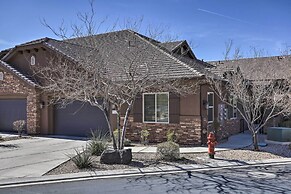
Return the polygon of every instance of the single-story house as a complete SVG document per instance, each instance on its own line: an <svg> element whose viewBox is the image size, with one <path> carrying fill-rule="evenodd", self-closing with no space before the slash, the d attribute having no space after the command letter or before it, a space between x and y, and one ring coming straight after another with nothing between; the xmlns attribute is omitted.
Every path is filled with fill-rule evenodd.
<svg viewBox="0 0 291 194"><path fill-rule="evenodd" d="M161 69L166 69L168 77L179 79L185 78L189 81L195 82L204 80L209 68L214 66L196 58L193 52L186 41L167 42L163 43L130 30L122 30L88 37L75 38L61 41L50 38L44 38L21 44L0 53L0 131L12 131L12 121L23 119L27 121L27 134L47 134L75 136L87 136L91 130L107 130L105 118L98 108L77 101L64 108L49 104L48 95L39 88L39 81L34 75L32 68L41 68L47 64L50 56L62 55L73 63L86 56L86 49L90 50L90 44L85 49L83 43L93 38L98 48L98 57L102 57L114 65L121 63L120 57L133 57L127 54L130 49L142 49L138 52L144 52L144 58L143 62L152 68L155 74L163 73ZM149 142L161 142L166 140L166 133L170 128L176 131L179 143L184 144L196 145L205 144L208 131L214 128L216 120L224 120L223 125L217 128L219 138L224 138L243 130L242 122L234 107L225 112L226 106L220 102L209 86L204 82L199 82L198 88L193 94L185 96L179 96L167 91L141 94L135 101L134 107L130 117L126 138L136 141L140 141L140 131L145 128L150 132ZM116 115L112 114L112 111L108 111L108 117L112 127L116 128ZM157 114L157 106L162 114Z"/></svg>
<svg viewBox="0 0 291 194"><path fill-rule="evenodd" d="M222 77L225 72L233 71L238 68L240 72L241 72L245 79L252 81L258 84L262 84L266 80L279 80L290 79L291 67L291 55L282 55L280 56L260 57L248 58L244 58L231 60L213 61L207 62L215 66L211 70L212 72ZM262 131L266 132L266 129L271 126L278 126L282 120L282 114L270 120L267 124L262 130ZM260 123L261 118L255 122Z"/></svg>

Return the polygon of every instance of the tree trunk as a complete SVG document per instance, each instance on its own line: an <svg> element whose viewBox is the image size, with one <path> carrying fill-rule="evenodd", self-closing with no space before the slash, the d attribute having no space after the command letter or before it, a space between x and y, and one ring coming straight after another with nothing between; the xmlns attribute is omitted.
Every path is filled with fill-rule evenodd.
<svg viewBox="0 0 291 194"><path fill-rule="evenodd" d="M254 151L259 151L258 140L258 136L256 132L254 132L253 135L253 143Z"/></svg>
<svg viewBox="0 0 291 194"><path fill-rule="evenodd" d="M102 111L106 119L107 124L109 129L110 135L112 139L113 143L113 149L116 150L117 150L116 142L114 136L110 123L108 119L108 117L104 109L102 109Z"/></svg>
<svg viewBox="0 0 291 194"><path fill-rule="evenodd" d="M118 106L117 115L117 126L118 136L117 134L118 148L120 151L121 147L121 140L120 125L120 109Z"/></svg>
<svg viewBox="0 0 291 194"><path fill-rule="evenodd" d="M122 142L121 149L125 148L124 147L124 143L125 139L126 129L128 121L128 120L132 106L133 102L132 100L131 103L128 105L124 119L122 131L122 137L121 144Z"/></svg>

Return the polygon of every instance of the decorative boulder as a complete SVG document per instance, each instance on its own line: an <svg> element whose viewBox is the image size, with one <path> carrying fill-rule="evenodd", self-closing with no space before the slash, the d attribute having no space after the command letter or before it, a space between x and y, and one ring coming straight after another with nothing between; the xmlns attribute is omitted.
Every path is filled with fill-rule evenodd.
<svg viewBox="0 0 291 194"><path fill-rule="evenodd" d="M100 159L100 163L107 164L129 164L132 160L132 153L131 149L125 149L121 150L105 150L101 155Z"/></svg>

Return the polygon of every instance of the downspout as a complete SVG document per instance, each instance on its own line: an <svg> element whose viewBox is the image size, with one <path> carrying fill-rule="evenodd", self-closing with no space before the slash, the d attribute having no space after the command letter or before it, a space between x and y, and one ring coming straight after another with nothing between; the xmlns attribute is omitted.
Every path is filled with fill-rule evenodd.
<svg viewBox="0 0 291 194"><path fill-rule="evenodd" d="M201 92L202 94L202 89L201 88L202 84L199 85L200 89L199 88L200 92L200 97L199 101L201 102L199 102L200 108L200 118L201 126L200 124L201 128L200 131L201 129L201 136L200 138L201 142L201 146L202 144L203 140L202 142L203 134L203 124L202 109L204 107L201 106L202 100L202 96Z"/></svg>

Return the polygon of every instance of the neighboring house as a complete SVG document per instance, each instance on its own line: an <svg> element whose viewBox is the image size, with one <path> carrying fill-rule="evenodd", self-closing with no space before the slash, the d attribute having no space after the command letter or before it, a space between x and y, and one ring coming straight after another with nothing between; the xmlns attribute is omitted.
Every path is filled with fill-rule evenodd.
<svg viewBox="0 0 291 194"><path fill-rule="evenodd" d="M49 96L40 89L39 83L31 68L37 67L41 68L47 64L50 57L57 55L62 55L73 63L88 57L86 53L91 51L90 47L81 46L81 42L88 41L93 38L98 44L98 56L118 67L123 61L119 59L127 54L129 49L139 49L146 44L146 50L141 49L140 52L145 52L142 63L147 63L156 75L165 73L161 70L166 69L168 78L182 79L187 78L188 81L197 82L205 79L205 76L213 65L197 59L186 41L182 41L162 43L154 40L130 30L124 30L115 32L107 33L94 36L71 39L64 41L60 41L49 38L45 38L18 45L11 49L0 52L0 131L12 131L12 121L23 119L27 121L27 134L47 134L81 136L88 136L91 130L107 130L105 118L99 109L79 102L75 102L63 108L49 104ZM205 144L208 130L213 130L215 121L223 119L222 125L217 129L219 138L224 138L241 130L240 121L235 110L231 111L232 115L224 115L225 107L213 93L208 85L200 83L195 94L184 96L178 96L166 91L155 93L148 93L142 94L136 99L130 119L126 137L132 140L140 141L140 131L145 128L150 131L149 142L160 142L166 140L166 132L170 129L176 130L180 144L196 145ZM116 115L111 114L111 109L107 114L112 127L116 128Z"/></svg>
<svg viewBox="0 0 291 194"><path fill-rule="evenodd" d="M251 58L245 58L233 60L215 61L210 61L208 62L216 67L212 68L212 72L222 77L223 77L224 73L233 71L238 68L240 72L241 72L245 79L253 81L253 83L262 84L267 80L279 80L290 79L291 69L291 55L286 55L282 56L261 57ZM265 126L263 130L270 126L277 126L282 120L282 116L277 116L269 121L267 125ZM257 123L261 122L258 118Z"/></svg>

